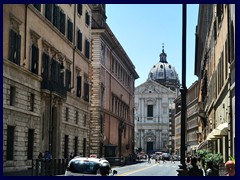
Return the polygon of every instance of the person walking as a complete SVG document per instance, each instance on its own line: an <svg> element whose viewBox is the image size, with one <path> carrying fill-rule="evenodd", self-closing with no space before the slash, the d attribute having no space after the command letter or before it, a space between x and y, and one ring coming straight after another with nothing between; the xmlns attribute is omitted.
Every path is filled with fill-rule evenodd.
<svg viewBox="0 0 240 180"><path fill-rule="evenodd" d="M148 154L148 163L152 164L151 163L151 156L152 155Z"/></svg>
<svg viewBox="0 0 240 180"><path fill-rule="evenodd" d="M203 171L200 169L199 168L197 164L197 157L193 156L191 159L191 167L189 167L188 171L187 175L188 173L188 176L203 176Z"/></svg>
<svg viewBox="0 0 240 180"><path fill-rule="evenodd" d="M174 156L172 154L170 157L171 164L173 162L175 165Z"/></svg>

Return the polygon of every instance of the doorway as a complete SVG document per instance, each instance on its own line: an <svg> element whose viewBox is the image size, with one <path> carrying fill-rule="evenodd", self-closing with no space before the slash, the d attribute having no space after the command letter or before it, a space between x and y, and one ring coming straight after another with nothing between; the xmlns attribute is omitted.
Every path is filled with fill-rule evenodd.
<svg viewBox="0 0 240 180"><path fill-rule="evenodd" d="M147 142L147 153L150 152L154 151L153 150L153 142Z"/></svg>

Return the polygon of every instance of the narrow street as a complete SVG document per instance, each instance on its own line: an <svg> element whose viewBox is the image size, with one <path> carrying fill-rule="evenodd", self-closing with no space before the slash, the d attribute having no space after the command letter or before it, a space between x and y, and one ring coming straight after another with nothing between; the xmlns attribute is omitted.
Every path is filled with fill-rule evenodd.
<svg viewBox="0 0 240 180"><path fill-rule="evenodd" d="M175 163L171 163L171 161L166 161L166 163L161 162L156 164L154 159L151 162L151 164L149 163L145 160L142 161L142 162L132 165L127 165L123 167L115 167L111 169L119 171L117 172L119 173L115 176L177 176L177 174L178 174L176 170L179 168L180 161L176 161Z"/></svg>

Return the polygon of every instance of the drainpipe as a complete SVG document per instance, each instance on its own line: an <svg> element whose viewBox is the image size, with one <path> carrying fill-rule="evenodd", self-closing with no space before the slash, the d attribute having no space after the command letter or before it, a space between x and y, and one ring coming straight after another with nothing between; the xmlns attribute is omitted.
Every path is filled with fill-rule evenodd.
<svg viewBox="0 0 240 180"><path fill-rule="evenodd" d="M26 54L26 43L27 29L27 14L28 4L26 4L25 7L25 19L24 34L24 55L23 66L25 66Z"/></svg>
<svg viewBox="0 0 240 180"><path fill-rule="evenodd" d="M74 45L73 50L73 77L72 75L73 78L72 83L73 81L71 89L75 88L74 87L74 84L75 80L74 82L75 77L74 79L75 73L74 75L75 69L75 52L76 48L75 41L76 34L75 36L76 32L76 4L74 4L74 14L73 29L73 47Z"/></svg>
<svg viewBox="0 0 240 180"><path fill-rule="evenodd" d="M228 3L227 8L227 14L228 14L227 18L227 22L228 28L227 26L228 42L228 61L230 66L229 71L229 115L230 131L230 154L227 155L230 156L228 155L234 156L233 153L233 129L232 118L233 120L232 115L232 101L231 96L232 98L231 85L231 59L230 61L231 56L230 55L231 51L230 47L231 41L231 34L229 33L233 33L231 31L230 25L231 27L230 18L230 6Z"/></svg>

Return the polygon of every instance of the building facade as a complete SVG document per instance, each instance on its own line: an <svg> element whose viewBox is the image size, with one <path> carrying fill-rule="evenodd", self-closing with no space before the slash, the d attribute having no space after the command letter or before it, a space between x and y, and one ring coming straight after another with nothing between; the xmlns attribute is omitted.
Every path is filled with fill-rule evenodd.
<svg viewBox="0 0 240 180"><path fill-rule="evenodd" d="M196 50L195 69L195 73L199 78L199 124L201 125L199 131L199 139L201 143L197 149L206 148L216 153L222 153L225 162L231 156L235 157L235 4L210 4L208 5L204 4L199 6L199 10L198 23L196 31Z"/></svg>
<svg viewBox="0 0 240 180"><path fill-rule="evenodd" d="M172 129L172 113L174 110L174 100L177 96L179 92L179 82L178 75L175 70L175 68L168 63L166 58L167 56L163 49L160 55L160 61L156 64L153 67L150 71L147 81L135 88L135 139L136 143L135 146L135 150L141 150L147 153L150 153L155 151L170 152L174 149L172 141L172 132L170 133Z"/></svg>
<svg viewBox="0 0 240 180"><path fill-rule="evenodd" d="M133 119L134 95L134 81L139 77L133 64L107 24L106 22L105 5L99 4L91 5L93 18L92 19L92 49L91 78L91 94L92 94L90 110L90 139L89 143L91 144L90 153L95 154L101 157L116 157L127 156L133 153L134 139L134 123Z"/></svg>
<svg viewBox="0 0 240 180"><path fill-rule="evenodd" d="M3 7L3 79L3 171L22 170L26 169L32 166L32 159L36 159L40 152L50 151L54 158L68 158L71 153L89 155L89 103L90 62L91 22L91 11L88 5L76 4L4 4Z"/></svg>
<svg viewBox="0 0 240 180"><path fill-rule="evenodd" d="M199 89L198 88L198 81L196 81L188 88L186 100L187 106L186 125L186 141L187 153L193 155L194 155L198 146L198 93Z"/></svg>

